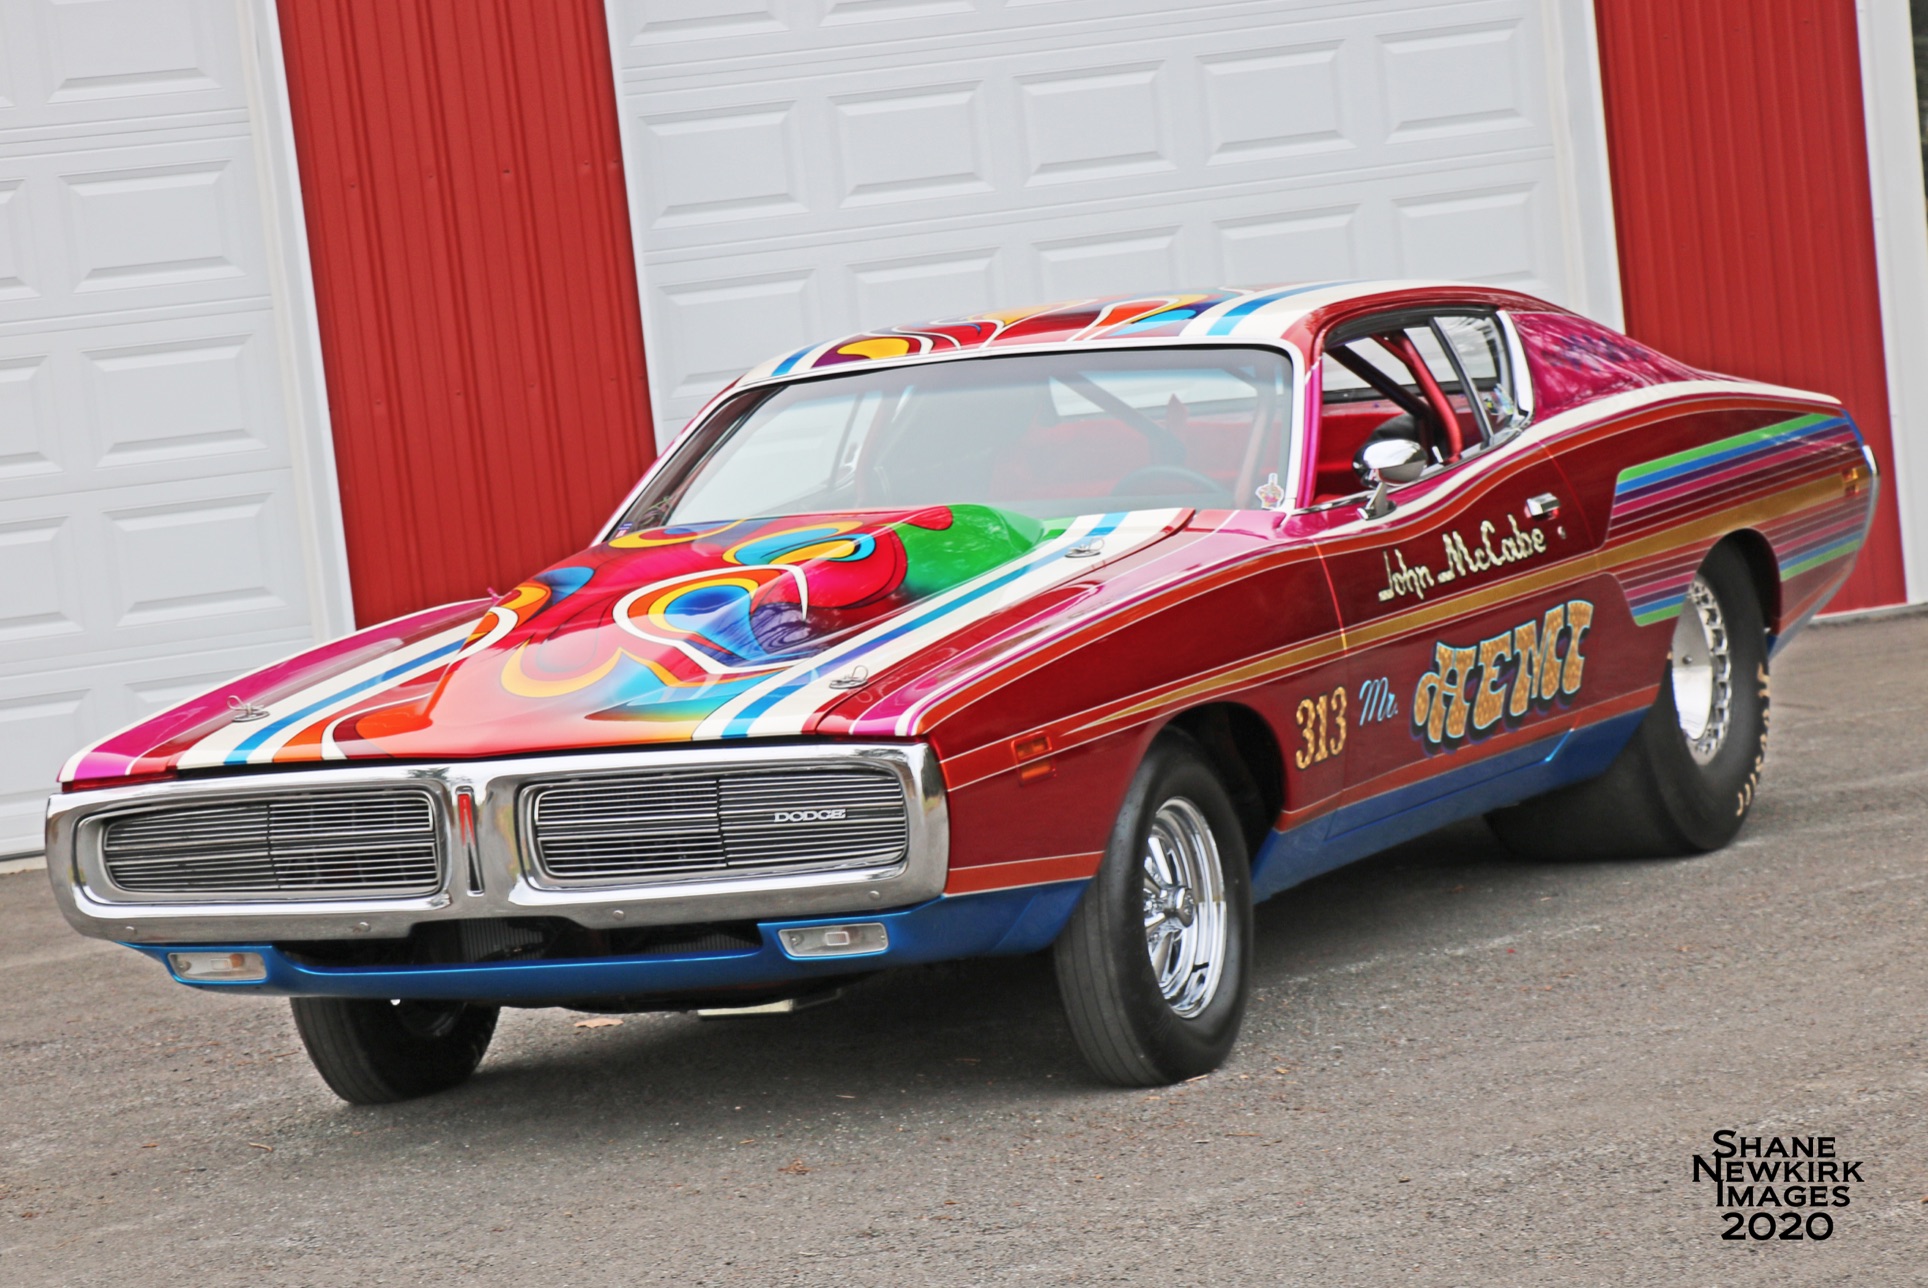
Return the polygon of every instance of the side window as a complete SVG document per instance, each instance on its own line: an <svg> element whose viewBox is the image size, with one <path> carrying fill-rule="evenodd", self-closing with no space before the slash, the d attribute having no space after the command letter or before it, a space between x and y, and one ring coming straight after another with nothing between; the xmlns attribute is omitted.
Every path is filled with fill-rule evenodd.
<svg viewBox="0 0 1928 1288"><path fill-rule="evenodd" d="M1496 437L1503 438L1523 425L1517 402L1515 380L1511 367L1507 338L1496 318L1491 315L1442 315L1434 320L1438 330L1459 360L1459 365L1477 392Z"/></svg>
<svg viewBox="0 0 1928 1288"><path fill-rule="evenodd" d="M1367 442L1390 437L1408 438L1420 446L1438 469L1456 463L1508 438L1522 424L1513 396L1505 332L1491 313L1404 313L1345 324L1326 337L1321 364L1321 412L1309 458L1306 503L1319 504L1355 494L1368 485L1359 458Z"/></svg>

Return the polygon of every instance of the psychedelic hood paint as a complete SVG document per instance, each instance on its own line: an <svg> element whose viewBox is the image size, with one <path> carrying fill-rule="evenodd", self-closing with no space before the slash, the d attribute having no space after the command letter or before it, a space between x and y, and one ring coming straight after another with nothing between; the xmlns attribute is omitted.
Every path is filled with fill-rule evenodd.
<svg viewBox="0 0 1928 1288"><path fill-rule="evenodd" d="M453 605L378 627L249 676L106 740L71 760L62 779L95 781L174 770L377 758L442 759L809 732L817 714L898 661L997 611L1156 539L1177 526L1182 510L1095 515L1049 524L983 506L959 505L902 511L792 517L628 532L533 576L496 601ZM1105 559L1080 558L1096 546Z"/></svg>

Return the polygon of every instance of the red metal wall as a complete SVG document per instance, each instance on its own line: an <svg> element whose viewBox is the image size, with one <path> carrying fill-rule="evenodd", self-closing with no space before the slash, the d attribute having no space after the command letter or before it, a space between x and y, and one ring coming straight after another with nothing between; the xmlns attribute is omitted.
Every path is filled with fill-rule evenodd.
<svg viewBox="0 0 1928 1288"><path fill-rule="evenodd" d="M1596 5L1627 328L1631 334L1697 366L1837 394L1846 402L1892 480L1891 438L1854 0L1600 0ZM1873 532L1851 581L1830 606L1834 611L1900 602L1906 594L1892 487L1884 489Z"/></svg>
<svg viewBox="0 0 1928 1288"><path fill-rule="evenodd" d="M509 584L582 545L653 456L640 319L602 0L281 0L280 10L357 618L362 624Z"/></svg>

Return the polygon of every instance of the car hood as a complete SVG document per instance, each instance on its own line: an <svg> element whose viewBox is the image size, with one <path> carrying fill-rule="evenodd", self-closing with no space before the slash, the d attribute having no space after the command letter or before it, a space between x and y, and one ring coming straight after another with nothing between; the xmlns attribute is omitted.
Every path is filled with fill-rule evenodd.
<svg viewBox="0 0 1928 1288"><path fill-rule="evenodd" d="M626 532L543 571L496 600L449 606L378 627L238 680L105 741L71 761L62 780L90 782L177 770L338 760L471 758L541 751L809 733L822 712L896 665L989 616L1079 577L1177 529L1186 511L1115 513L1047 523L984 506L958 505L911 511L869 511Z"/></svg>

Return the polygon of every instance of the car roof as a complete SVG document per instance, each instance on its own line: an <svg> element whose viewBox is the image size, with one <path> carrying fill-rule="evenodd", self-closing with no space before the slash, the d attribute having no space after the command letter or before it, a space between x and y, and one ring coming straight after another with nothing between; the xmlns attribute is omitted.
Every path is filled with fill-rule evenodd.
<svg viewBox="0 0 1928 1288"><path fill-rule="evenodd" d="M1032 347L1095 347L1144 342L1277 341L1296 323L1315 312L1365 298L1464 291L1470 303L1494 303L1494 288L1467 283L1420 280L1368 280L1286 284L1254 289L1224 288L1186 293L1128 295L1059 302L1027 309L991 312L856 333L777 356L745 373L738 385L816 374L847 365L913 361L948 355ZM1539 303L1504 291L1513 301Z"/></svg>

